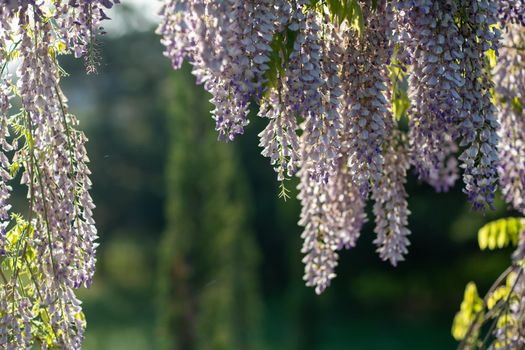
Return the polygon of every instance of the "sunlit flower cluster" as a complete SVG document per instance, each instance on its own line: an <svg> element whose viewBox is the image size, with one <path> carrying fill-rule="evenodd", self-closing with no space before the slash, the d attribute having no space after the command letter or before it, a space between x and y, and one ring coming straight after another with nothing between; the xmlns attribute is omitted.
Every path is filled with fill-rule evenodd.
<svg viewBox="0 0 525 350"><path fill-rule="evenodd" d="M91 285L95 268L96 232L92 212L94 205L89 192L91 184L85 145L87 139L77 128L78 122L75 116L69 113L66 99L59 85L62 71L58 63L58 55L71 53L85 59L87 72L95 72L97 63L95 37L100 32L100 21L108 17L103 12L119 1L3 1L0 10L0 136L1 140L0 165L0 278L0 349L30 349L36 343L43 348L80 349L86 324L79 301L74 292L78 287ZM27 213L13 213L8 199L16 181L27 188Z"/></svg>
<svg viewBox="0 0 525 350"><path fill-rule="evenodd" d="M500 28L504 28L506 43L523 21L523 1L455 0L346 1L339 7L330 2L293 0L254 1L169 0L161 12L163 19L158 31L175 68L179 68L185 58L189 61L197 78L213 96L213 115L220 138L232 140L248 126L250 103L259 104L259 116L268 119L268 125L259 135L262 154L270 158L281 182L296 174L300 178L299 195L303 207L300 222L304 229L305 281L320 294L334 278L340 249L354 247L365 217L367 199L373 199L378 251L381 257L395 265L407 252L409 241L407 194L404 187L407 172L412 165L420 180L440 191L447 191L463 173L464 191L475 210L492 208L499 178L508 202L523 211L523 139L522 110L506 101L498 111L493 102L493 88L507 99L520 93L523 71L521 55L515 53L501 58L494 86L490 65L498 55L509 50L500 40ZM404 89L410 106L399 112L399 89ZM289 193L282 184L282 195ZM401 127L408 121L408 131Z"/></svg>
<svg viewBox="0 0 525 350"><path fill-rule="evenodd" d="M402 34L402 41L406 48L407 58L411 65L411 74L409 80L409 92L412 103L410 114L410 142L413 163L420 178L430 184L438 191L445 191L453 185L457 177L457 162L454 156L456 149L453 138L454 126L458 116L460 101L459 90L464 83L458 61L463 57L460 44L462 40L454 17L457 12L455 1L446 1L442 2L421 0L416 2L408 1L399 1L396 5L399 11L397 16L402 18L403 25L398 29Z"/></svg>
<svg viewBox="0 0 525 350"><path fill-rule="evenodd" d="M517 25L510 25L503 38L500 54L495 73L496 90L499 110L498 117L501 126L499 132L500 139L499 150L500 163L499 174L502 192L507 202L525 215L525 113L523 109L523 103L525 103L525 28Z"/></svg>

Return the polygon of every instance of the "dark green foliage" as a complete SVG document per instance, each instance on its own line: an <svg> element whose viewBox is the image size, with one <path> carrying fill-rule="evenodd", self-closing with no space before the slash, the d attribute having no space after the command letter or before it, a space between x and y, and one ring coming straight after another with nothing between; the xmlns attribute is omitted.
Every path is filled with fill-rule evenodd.
<svg viewBox="0 0 525 350"><path fill-rule="evenodd" d="M285 72L287 67L290 55L292 53L294 45L298 32L291 30L287 27L282 32L278 32L273 36L271 44L272 50L270 57L269 68L265 73L265 91L268 95L271 89L276 88L279 77L285 76ZM338 0L325 0L329 10L331 19L340 24L347 20L349 25L359 32L363 31L364 23L363 13L361 6L357 0L344 1ZM318 6L321 4L322 0L312 0L310 6L313 8L317 8L322 11ZM377 1L371 1L372 7L377 7Z"/></svg>
<svg viewBox="0 0 525 350"><path fill-rule="evenodd" d="M364 25L363 14L361 4L356 0L343 1L341 0L312 0L311 5L313 8L321 3L325 2L330 12L332 20L336 20L340 24L346 20L351 26L355 26L358 31L362 29ZM370 3L373 9L377 7L377 0L372 0Z"/></svg>
<svg viewBox="0 0 525 350"><path fill-rule="evenodd" d="M159 260L159 283L161 296L159 306L160 349L220 349L228 350L256 348L257 335L256 318L259 309L257 293L257 251L252 234L248 230L249 211L246 185L232 144L219 143L209 115L210 104L206 103L209 98L200 87L196 87L187 67L183 71L174 74L175 78L168 82L167 89L171 105L168 114L169 143L166 171L166 230L161 242Z"/></svg>
<svg viewBox="0 0 525 350"><path fill-rule="evenodd" d="M289 60L289 58L293 50L294 43L298 34L298 31L292 31L287 27L284 31L275 33L271 41L272 52L270 57L269 68L265 74L265 89L266 93L277 86L278 78L284 76Z"/></svg>

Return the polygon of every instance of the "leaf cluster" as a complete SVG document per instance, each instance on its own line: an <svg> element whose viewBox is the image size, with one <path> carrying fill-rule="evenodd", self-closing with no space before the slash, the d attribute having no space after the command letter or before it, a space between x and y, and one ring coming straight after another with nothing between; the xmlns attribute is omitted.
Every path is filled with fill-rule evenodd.
<svg viewBox="0 0 525 350"><path fill-rule="evenodd" d="M520 296L516 287L523 276L523 261L515 261L506 271L501 274L488 291L483 299L479 295L475 282L469 282L465 288L464 297L459 310L454 319L451 332L454 338L460 342L458 349L484 349L488 347L496 349L508 349L509 341L517 336L516 332L519 328L519 320L511 314L512 304L520 302ZM509 217L490 222L482 227L478 232L478 242L481 250L492 250L499 249L520 244L520 237L525 229L525 219L517 217ZM496 333L505 335L503 340L495 337Z"/></svg>

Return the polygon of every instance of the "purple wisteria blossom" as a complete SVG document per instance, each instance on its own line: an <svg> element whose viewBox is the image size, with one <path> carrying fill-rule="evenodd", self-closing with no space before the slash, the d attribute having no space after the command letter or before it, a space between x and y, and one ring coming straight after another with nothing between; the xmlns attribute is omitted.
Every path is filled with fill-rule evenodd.
<svg viewBox="0 0 525 350"><path fill-rule="evenodd" d="M300 181L299 195L302 205L300 225L304 227L305 281L320 294L334 277L340 249L354 246L365 218L364 209L369 198L373 199L378 251L381 258L395 264L405 257L409 241L407 194L404 188L406 173L413 165L419 178L439 191L450 190L462 173L465 193L475 209L482 211L493 206L498 179L502 185L505 199L523 211L523 158L521 95L516 90L524 71L516 68L522 56L509 54L504 43L501 49L499 27L508 32L523 22L523 1L455 0L431 0L357 1L349 8L329 2L301 0L255 1L170 0L162 11L163 21L158 31L175 68L187 58L198 80L213 96L214 116L220 138L231 140L248 126L248 109L254 102L260 106L258 115L269 122L259 134L262 154L269 158L281 182L297 173ZM401 69L409 87L400 93L390 73ZM495 86L490 71L490 61L500 59ZM409 100L399 113L400 94ZM402 130L403 121L408 119L408 131ZM494 90L500 111L494 107Z"/></svg>
<svg viewBox="0 0 525 350"><path fill-rule="evenodd" d="M457 91L465 84L457 61L463 57L460 46L461 40L458 27L454 21L457 11L454 1L439 2L427 0L417 1L397 1L397 10L404 14L402 37L409 52L412 72L409 82L412 105L410 112L410 142L412 161L420 179L426 181L439 191L446 190L453 185L457 176L457 168L454 156L456 149L453 138L454 130L453 122L459 110L461 98Z"/></svg>
<svg viewBox="0 0 525 350"><path fill-rule="evenodd" d="M290 98L290 95L292 87L287 85L284 79L279 79L277 89L273 90L268 97L262 100L259 112L259 116L268 118L269 122L265 129L259 134L260 140L259 146L263 147L262 155L269 158L271 163L278 175L277 177L279 181L283 181L287 178L295 175L300 163L300 156L299 149L300 142L297 133L298 128L296 112L290 106L283 103L283 100Z"/></svg>
<svg viewBox="0 0 525 350"><path fill-rule="evenodd" d="M497 0L498 10L498 16L501 24L504 28L509 24L518 24L525 27L525 0Z"/></svg>
<svg viewBox="0 0 525 350"><path fill-rule="evenodd" d="M525 28L517 25L508 25L507 30L504 34L500 51L500 56L495 71L496 94L499 102L498 118L500 125L499 134L500 138L499 149L499 182L501 186L503 195L508 203L525 215L525 115L522 107L525 100L525 52L520 49L525 43Z"/></svg>
<svg viewBox="0 0 525 350"><path fill-rule="evenodd" d="M493 84L489 75L489 69L485 54L489 49L498 52L499 40L499 30L495 27L497 11L496 4L487 0L472 0L464 3L464 8L466 12L465 21L462 25L463 49L463 56L460 61L465 81L460 90L462 103L457 120L460 140L459 146L466 148L459 157L462 162L461 166L464 170L463 178L465 185L464 191L475 209L483 210L487 207L492 207L497 187L497 174L498 158L497 147L498 139L497 132L499 124L496 118L496 110L491 99L491 90Z"/></svg>
<svg viewBox="0 0 525 350"><path fill-rule="evenodd" d="M297 68L300 72L299 79L303 88L303 100L301 106L301 116L304 120L302 127L303 131L302 138L302 162L304 167L308 169L310 175L317 181L327 182L336 154L336 125L338 117L338 97L341 93L335 89L341 89L335 84L338 79L337 75L338 67L337 61L328 60L328 56L338 55L334 51L332 42L334 38L327 33L327 39L323 43L318 35L321 30L320 16L315 11L309 11L307 15L305 32L298 35L305 37L300 39L301 45L298 58L302 64ZM333 72L329 77L325 75Z"/></svg>
<svg viewBox="0 0 525 350"><path fill-rule="evenodd" d="M5 63L0 68L2 70L0 73L0 140L1 144L0 151L0 257L6 253L4 247L9 219L9 211L11 207L10 203L8 202L12 188L8 183L11 179L10 168L11 164L8 158L8 154L12 149L12 145L9 144L8 139L10 135L9 129L8 116L11 106L12 92L10 88L7 74L5 71L7 67ZM11 28L9 12L4 8L0 8L0 48L7 48L10 42L8 34ZM4 56L8 53L7 50L0 50L0 62L7 62L8 57Z"/></svg>
<svg viewBox="0 0 525 350"><path fill-rule="evenodd" d="M304 240L302 250L305 267L304 279L307 285L314 287L317 294L321 293L330 285L330 281L336 276L335 269L338 263L339 250L353 248L359 236L362 226L366 220L365 210L365 202L355 186L348 164L348 157L342 157L339 161L334 175L328 184L320 183L311 177L307 168L302 168L299 174L301 182L299 186L300 192L298 197L302 204L301 218L299 224L305 228L301 236Z"/></svg>
<svg viewBox="0 0 525 350"><path fill-rule="evenodd" d="M80 349L86 324L79 301L73 292L82 286L89 287L92 282L96 264L97 233L93 216L94 205L89 192L91 185L84 134L77 129L79 121L68 111L67 100L60 88L61 69L56 58L61 54L72 54L85 60L88 74L96 69L96 37L99 33L101 20L107 19L105 11L120 1L43 1L2 1L0 8L0 133L1 140L0 161L0 244L2 287L0 291L0 348L5 349L31 349L37 342L43 348ZM12 212L9 201L10 183L16 173L20 173L21 184L27 187L28 218ZM11 76L11 64L16 60L16 76ZM20 110L16 113L11 105L20 105Z"/></svg>
<svg viewBox="0 0 525 350"><path fill-rule="evenodd" d="M410 211L408 210L407 195L404 185L406 181L406 174L410 166L410 161L408 151L406 136L396 130L390 134L387 141L384 146L384 157L383 174L378 185L372 192L372 199L375 201L373 209L376 224L375 229L378 237L373 241L378 247L377 251L383 260L388 260L392 265L396 266L398 262L403 261L405 256L408 252L408 247L410 243L407 236L411 233L408 227L408 218Z"/></svg>
<svg viewBox="0 0 525 350"><path fill-rule="evenodd" d="M99 62L98 51L96 45L96 38L99 33L101 22L109 18L106 14L107 9L110 9L115 4L120 3L120 0L90 0L86 1L78 0L72 0L68 1L54 1L55 8L54 13L54 19L56 22L56 29L63 42L68 50L72 50L76 59L81 57L85 60L86 68L88 73L96 73Z"/></svg>
<svg viewBox="0 0 525 350"><path fill-rule="evenodd" d="M343 66L344 78L342 83L344 112L342 118L349 119L350 127L349 131L351 144L349 148L351 153L349 160L350 171L363 198L367 198L371 188L379 183L382 174L383 158L381 152L388 131L385 124L388 102L385 95L387 84L384 72L384 67L390 59L391 51L389 47L389 17L383 11L370 16L363 33L358 33L352 29L345 30L348 46L343 56ZM378 17L383 15L382 22Z"/></svg>

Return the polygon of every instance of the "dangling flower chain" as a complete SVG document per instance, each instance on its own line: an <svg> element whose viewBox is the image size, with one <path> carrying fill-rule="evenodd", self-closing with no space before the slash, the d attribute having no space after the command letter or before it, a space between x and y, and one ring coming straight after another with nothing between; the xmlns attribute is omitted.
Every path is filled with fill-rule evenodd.
<svg viewBox="0 0 525 350"><path fill-rule="evenodd" d="M295 174L300 180L301 219L306 283L321 293L334 277L340 249L354 247L365 218L365 204L370 197L374 202L378 252L381 258L395 264L405 258L409 242L407 194L404 188L407 172L412 165L419 178L439 191L448 191L462 174L465 192L474 209L482 211L492 208L499 181L508 204L525 213L525 149L523 108L525 79L523 26L525 7L524 1L454 0L377 0L313 1L299 0L249 1L169 0L161 10L162 22L157 31L175 68L179 68L184 59L189 61L197 78L213 96L213 114L220 139L233 140L249 124L248 113L251 102L259 105L259 116L268 119L268 125L259 135L263 155L269 157L281 183L281 195L289 195L283 182ZM499 54L498 67L493 67Z"/></svg>
<svg viewBox="0 0 525 350"><path fill-rule="evenodd" d="M95 37L100 30L100 21L107 18L104 11L119 0L77 1L26 0L22 1L0 0L0 139L0 349L31 349L36 342L41 348L80 349L86 324L79 301L73 290L92 284L94 271L97 233L92 211L95 206L89 193L91 187L85 143L87 139L78 128L78 119L68 111L67 100L60 87L60 78L64 73L58 63L58 56L71 53L84 59L88 73L96 72L97 56ZM13 181L18 179L27 189L27 213L14 213L9 202ZM21 106L17 112L12 105Z"/></svg>

